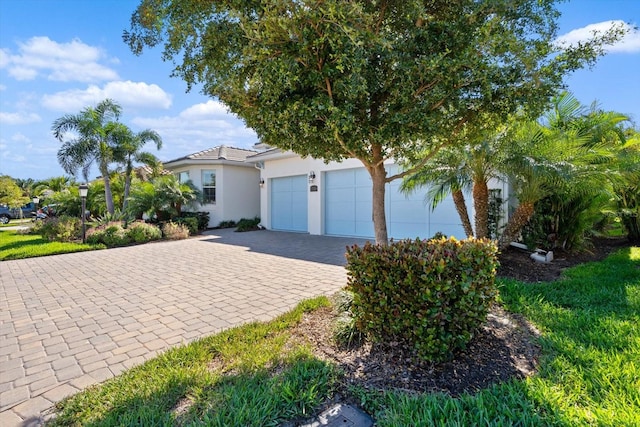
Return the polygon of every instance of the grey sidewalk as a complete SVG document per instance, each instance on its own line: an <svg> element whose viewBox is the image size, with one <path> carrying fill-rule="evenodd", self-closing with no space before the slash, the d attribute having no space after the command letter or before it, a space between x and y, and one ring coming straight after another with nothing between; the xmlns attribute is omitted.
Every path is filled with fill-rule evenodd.
<svg viewBox="0 0 640 427"><path fill-rule="evenodd" d="M0 426L7 427L37 423L41 412L63 398L93 384L103 381L172 347L252 320L268 320L290 309L302 299L334 292L345 285L344 246L363 240L263 231L237 234L230 230L219 230L194 239L172 242L163 242L117 249L0 262Z"/></svg>

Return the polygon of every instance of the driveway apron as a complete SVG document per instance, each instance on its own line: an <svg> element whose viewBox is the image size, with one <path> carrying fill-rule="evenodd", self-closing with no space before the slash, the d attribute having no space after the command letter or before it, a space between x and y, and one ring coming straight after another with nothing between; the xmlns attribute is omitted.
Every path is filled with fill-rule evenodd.
<svg viewBox="0 0 640 427"><path fill-rule="evenodd" d="M147 360L168 349L237 325L257 320L268 320L291 309L303 299L333 293L345 285L344 254L346 246L364 240L267 231L236 233L229 229L213 231L196 238L106 250L0 262L0 426L37 425L41 420L41 413L63 398L89 386L103 381Z"/></svg>

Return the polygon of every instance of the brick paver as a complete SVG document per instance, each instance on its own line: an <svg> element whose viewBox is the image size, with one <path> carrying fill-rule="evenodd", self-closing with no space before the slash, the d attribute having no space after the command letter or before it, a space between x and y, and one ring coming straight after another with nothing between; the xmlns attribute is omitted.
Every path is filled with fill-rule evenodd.
<svg viewBox="0 0 640 427"><path fill-rule="evenodd" d="M231 230L217 230L197 238L99 251L0 262L0 424L4 427L39 424L41 412L64 397L88 386L103 381L151 358L169 348L252 320L268 320L290 309L303 299L335 292L345 284L344 251L346 246L363 240L266 231L235 233Z"/></svg>

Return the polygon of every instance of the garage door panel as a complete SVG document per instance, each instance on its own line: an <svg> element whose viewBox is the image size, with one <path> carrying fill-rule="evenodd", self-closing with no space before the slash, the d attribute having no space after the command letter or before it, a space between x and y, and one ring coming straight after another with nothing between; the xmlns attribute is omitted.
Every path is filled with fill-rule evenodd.
<svg viewBox="0 0 640 427"><path fill-rule="evenodd" d="M365 237L370 238L375 236L372 218L372 184L368 172L363 168L327 172L323 175L325 179L324 192L325 234ZM449 197L439 205L435 212L431 212L430 206L423 201L427 188L419 189L406 195L400 191L401 180L398 180L386 185L385 200L388 234L395 239L412 238L429 238L438 231L461 238L466 237L452 201ZM398 167L393 165L388 168L388 174L397 173Z"/></svg>
<svg viewBox="0 0 640 427"><path fill-rule="evenodd" d="M363 168L359 168L354 170L354 175L355 185L358 187L365 187L372 188L372 180L367 170Z"/></svg>
<svg viewBox="0 0 640 427"><path fill-rule="evenodd" d="M271 228L275 230L294 231L307 231L308 223L307 179L305 175L291 177L275 178L271 180Z"/></svg>

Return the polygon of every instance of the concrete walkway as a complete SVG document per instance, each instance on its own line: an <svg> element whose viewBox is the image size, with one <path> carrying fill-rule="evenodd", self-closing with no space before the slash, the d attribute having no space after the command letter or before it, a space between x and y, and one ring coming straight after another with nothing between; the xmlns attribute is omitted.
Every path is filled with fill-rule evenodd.
<svg viewBox="0 0 640 427"><path fill-rule="evenodd" d="M216 230L198 238L106 250L0 262L0 427L40 425L42 412L64 397L114 376L172 347L254 320L268 320L290 309L303 299L323 294L328 295L345 286L344 251L346 246L363 240L266 231L235 233L231 230Z"/></svg>

